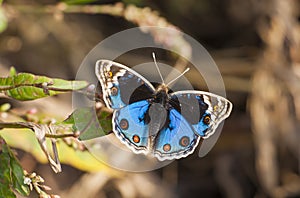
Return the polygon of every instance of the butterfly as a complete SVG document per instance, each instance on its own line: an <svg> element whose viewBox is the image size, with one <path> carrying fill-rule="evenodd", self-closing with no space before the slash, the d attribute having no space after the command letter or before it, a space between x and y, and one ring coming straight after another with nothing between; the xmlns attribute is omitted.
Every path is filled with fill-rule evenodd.
<svg viewBox="0 0 300 198"><path fill-rule="evenodd" d="M230 115L232 108L232 103L228 100L220 96L208 92L191 90L187 90L172 92L165 83L151 83L141 75L128 67L110 60L98 60L95 68L96 74L102 88L103 99L107 107L114 110L112 118L112 126L114 134L118 137L120 141L126 145L135 153L151 154L160 161L178 159L187 156L193 152L197 146L201 138L205 139L212 135L220 123ZM153 54L154 61L162 79L162 77Z"/></svg>

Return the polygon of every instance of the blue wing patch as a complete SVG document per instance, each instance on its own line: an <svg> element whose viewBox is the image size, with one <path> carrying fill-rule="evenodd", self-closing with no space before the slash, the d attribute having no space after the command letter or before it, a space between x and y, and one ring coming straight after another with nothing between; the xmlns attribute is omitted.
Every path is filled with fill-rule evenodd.
<svg viewBox="0 0 300 198"><path fill-rule="evenodd" d="M210 119L211 121L210 115L209 113L205 113L201 118L199 122L197 123L199 124L196 124L192 125L192 126L196 132L197 133L202 137L205 137L207 130L208 132L209 127Z"/></svg>
<svg viewBox="0 0 300 198"><path fill-rule="evenodd" d="M143 152L147 152L148 139L149 137L148 130L148 126L145 122L145 117L146 113L149 108L149 103L145 100L133 103L121 109L115 111L113 117L113 130L118 138L128 146L132 150L137 153Z"/></svg>
<svg viewBox="0 0 300 198"><path fill-rule="evenodd" d="M110 101L111 105L110 107L113 109L118 109L123 107L126 106L126 105L121 98L121 95L120 88L119 84L113 83L109 91L109 95L108 97Z"/></svg>
<svg viewBox="0 0 300 198"><path fill-rule="evenodd" d="M164 160L168 159L170 160L175 158L178 159L186 156L193 152L197 145L199 141L200 137L196 134L194 132L191 126L181 114L175 109L171 109L169 113L169 122L167 127L160 131L155 140L155 145L154 155L160 160Z"/></svg>

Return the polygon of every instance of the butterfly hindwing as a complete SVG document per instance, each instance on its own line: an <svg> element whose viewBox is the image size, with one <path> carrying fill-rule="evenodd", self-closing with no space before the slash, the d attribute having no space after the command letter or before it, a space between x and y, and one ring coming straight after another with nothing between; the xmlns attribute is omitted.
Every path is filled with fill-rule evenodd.
<svg viewBox="0 0 300 198"><path fill-rule="evenodd" d="M149 134L148 133L148 126L145 122L145 116L149 108L149 103L145 100L133 103L125 107L115 111L113 117L113 128L115 133L117 137L131 149L135 152L139 153L147 150Z"/></svg>
<svg viewBox="0 0 300 198"><path fill-rule="evenodd" d="M96 64L96 74L99 80L102 87L103 97L107 107L114 109L118 109L124 107L129 104L138 101L151 97L155 90L151 83L142 76L133 70L121 64L112 61L106 60L99 60Z"/></svg>
<svg viewBox="0 0 300 198"><path fill-rule="evenodd" d="M193 152L197 145L199 141L200 137L196 134L194 132L191 126L181 114L175 109L171 109L169 112L169 121L167 126L159 132L155 140L154 148L155 146L154 155L160 160L167 160L178 159L186 156Z"/></svg>
<svg viewBox="0 0 300 198"><path fill-rule="evenodd" d="M195 132L203 138L207 138L213 134L220 123L229 116L232 109L232 105L230 101L220 96L211 93L200 91L179 91L177 92L171 93L171 100L175 104L180 102L180 110L183 117L185 117L192 126Z"/></svg>

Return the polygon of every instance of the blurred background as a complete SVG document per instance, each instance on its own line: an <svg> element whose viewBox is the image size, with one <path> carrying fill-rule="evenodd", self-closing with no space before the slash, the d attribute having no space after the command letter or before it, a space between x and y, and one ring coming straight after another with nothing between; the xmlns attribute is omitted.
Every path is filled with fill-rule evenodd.
<svg viewBox="0 0 300 198"><path fill-rule="evenodd" d="M7 76L9 67L13 66L19 71L59 78L74 79L78 68L85 56L94 46L107 37L120 31L145 24L158 25L158 17L177 27L200 42L209 52L221 71L226 88L228 99L235 105L232 114L226 121L221 136L212 150L204 158L199 158L196 152L184 159L178 160L158 170L144 173L132 173L119 171L100 165L97 170L70 165L63 165L63 173L55 174L48 165L38 161L32 153L19 150L18 157L26 170L36 172L45 178L46 184L52 188L51 193L61 195L61 197L105 197L109 198L124 197L273 197L300 197L300 182L299 171L300 149L299 145L300 135L300 36L300 0L173 0L159 1L133 0L113 1L69 0L64 2L51 0L36 1L32 0L9 0L2 3L0 17L6 16L0 25L3 31L0 35L0 76ZM42 112L64 119L71 113L71 94L23 103L12 101L14 108L25 109L36 107ZM149 60L150 54L136 51L121 59L128 65L134 65L137 60ZM168 53L159 51L156 55L160 59L172 59ZM195 79L191 79L196 89L201 89ZM92 7L109 5L99 10ZM1 98L0 104L8 101ZM136 15L130 15L134 10Z"/></svg>

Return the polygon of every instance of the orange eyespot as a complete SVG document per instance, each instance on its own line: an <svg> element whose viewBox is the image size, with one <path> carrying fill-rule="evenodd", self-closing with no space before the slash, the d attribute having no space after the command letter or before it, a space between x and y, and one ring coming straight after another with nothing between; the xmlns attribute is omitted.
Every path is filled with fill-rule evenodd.
<svg viewBox="0 0 300 198"><path fill-rule="evenodd" d="M163 150L166 152L170 151L171 149L171 145L170 144L166 144L163 146Z"/></svg>
<svg viewBox="0 0 300 198"><path fill-rule="evenodd" d="M204 124L208 125L210 123L211 119L209 115L206 115L203 120Z"/></svg>
<svg viewBox="0 0 300 198"><path fill-rule="evenodd" d="M213 107L214 111L218 111L219 107L220 106L216 105Z"/></svg>
<svg viewBox="0 0 300 198"><path fill-rule="evenodd" d="M114 76L113 75L113 74L110 70L108 73L107 71L107 76L110 77Z"/></svg>
<svg viewBox="0 0 300 198"><path fill-rule="evenodd" d="M140 137L138 135L134 135L132 138L133 142L138 143L140 142Z"/></svg>

